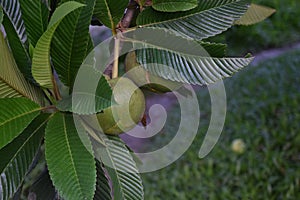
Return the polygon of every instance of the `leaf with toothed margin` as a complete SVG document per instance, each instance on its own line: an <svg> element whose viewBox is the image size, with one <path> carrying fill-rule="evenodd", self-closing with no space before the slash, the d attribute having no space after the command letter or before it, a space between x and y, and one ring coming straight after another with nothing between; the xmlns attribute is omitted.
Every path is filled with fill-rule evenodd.
<svg viewBox="0 0 300 200"><path fill-rule="evenodd" d="M45 133L45 152L48 169L52 181L55 187L63 198L75 200L92 199L94 195L96 180L96 169L94 157L93 158L91 144L87 135L85 132L79 132L74 121L73 115L58 112L48 122Z"/></svg>
<svg viewBox="0 0 300 200"><path fill-rule="evenodd" d="M170 30L185 37L192 38L200 40L219 34L225 31L233 25L235 21L239 19L247 11L250 1L251 0L199 0L197 7L189 11L169 13L156 11L152 7L147 8L138 16L137 21L137 25L140 27L151 27L162 28Z"/></svg>
<svg viewBox="0 0 300 200"><path fill-rule="evenodd" d="M41 37L38 41L35 48L33 55L32 64L32 74L34 78L41 87L46 88L53 89L53 75L51 66L50 61L50 47L53 35L59 24L63 18L73 11L85 5L72 1L70 1L63 4L56 9L52 16L48 26L47 30Z"/></svg>

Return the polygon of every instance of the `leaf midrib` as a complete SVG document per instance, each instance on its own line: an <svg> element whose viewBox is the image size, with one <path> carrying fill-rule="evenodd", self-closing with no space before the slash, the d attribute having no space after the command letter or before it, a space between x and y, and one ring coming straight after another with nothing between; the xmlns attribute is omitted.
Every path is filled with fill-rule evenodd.
<svg viewBox="0 0 300 200"><path fill-rule="evenodd" d="M110 157L109 157L111 161L111 163L113 166L113 168L112 168L114 171L116 175L119 186L121 191L120 192L122 196L123 199L125 199L125 195L122 189L123 189L122 182L120 181L121 179L117 170L116 170L117 168L115 164L115 162L112 157L112 153L108 150L109 149L109 147L105 148L108 149L106 151L109 153ZM114 145L113 141L112 143L110 139L105 139L104 142L108 140L110 141L112 145ZM114 192L114 187L112 187L112 188ZM106 145L108 146L107 143Z"/></svg>
<svg viewBox="0 0 300 200"><path fill-rule="evenodd" d="M108 13L107 13L109 17L111 24L111 28L114 29L115 29L115 25L113 19L110 8L106 0L104 0L104 2L106 6Z"/></svg>
<svg viewBox="0 0 300 200"><path fill-rule="evenodd" d="M35 112L40 111L43 109L39 107L39 108L32 110L31 110L28 112L23 113L19 115L14 116L14 117L4 121L5 122L0 123L0 127L6 124L7 123L8 123L16 119L23 117L23 116L31 114Z"/></svg>
<svg viewBox="0 0 300 200"><path fill-rule="evenodd" d="M76 171L76 167L72 154L73 156L70 144L68 139L67 128L65 117L63 114L63 124L64 134L67 146L67 148L71 161L71 163L73 167L73 171L75 178L80 190L80 194L81 194L83 198L84 194L80 186L81 186L78 175L77 175Z"/></svg>
<svg viewBox="0 0 300 200"><path fill-rule="evenodd" d="M77 26L79 19L81 15L82 10L78 11L81 13L78 15L77 16L76 22L75 24L74 22L75 26L74 25L75 29L73 29L72 38L72 40L69 50L70 53L68 57L68 63L67 74L68 78L67 76L67 81L70 87L71 87L72 82L71 77L72 77L71 74L71 59L73 56L73 50L72 52L74 45L74 40Z"/></svg>

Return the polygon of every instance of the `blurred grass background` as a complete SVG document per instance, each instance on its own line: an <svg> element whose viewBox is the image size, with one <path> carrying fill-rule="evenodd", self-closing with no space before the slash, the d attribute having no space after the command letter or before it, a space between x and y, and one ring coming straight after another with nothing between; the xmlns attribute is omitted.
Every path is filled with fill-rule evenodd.
<svg viewBox="0 0 300 200"><path fill-rule="evenodd" d="M207 90L203 88L198 91L198 95L201 111L201 118L199 132L190 148L181 158L171 165L163 169L143 175L146 200L173 199L185 200L200 199L251 199L255 200L264 199L288 199L295 200L300 199L300 84L300 49L286 52L281 56L264 61L257 66L250 66L225 81L227 97L227 114L225 126L220 139L210 154L203 159L199 159L198 153L209 124L210 112L210 98ZM240 55L250 52L256 54L264 50L275 48L285 47L300 41L300 0L253 0L253 2L275 8L277 12L271 17L265 21L253 26L233 28L221 36L228 43L231 50L228 54ZM166 133L153 137L151 146L162 146L168 143L177 131L177 127L167 126L164 131ZM238 154L232 151L231 144L237 138L243 139L246 148L244 153ZM180 118L179 106L174 106L168 114L168 120L176 124Z"/></svg>

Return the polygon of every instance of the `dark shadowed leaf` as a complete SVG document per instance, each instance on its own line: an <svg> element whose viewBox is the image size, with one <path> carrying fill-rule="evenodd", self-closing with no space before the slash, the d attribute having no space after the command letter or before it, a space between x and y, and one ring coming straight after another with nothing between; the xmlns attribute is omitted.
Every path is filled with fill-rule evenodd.
<svg viewBox="0 0 300 200"><path fill-rule="evenodd" d="M111 188L109 184L109 180L107 176L108 176L107 172L105 172L105 168L104 167L100 161L96 160L97 172L97 178L96 189L94 197L94 200L111 200L112 198L112 193Z"/></svg>
<svg viewBox="0 0 300 200"><path fill-rule="evenodd" d="M67 86L71 89L78 70L83 61L91 49L89 41L90 41L89 26L92 18L94 5L96 0L75 0L79 3L85 4L86 6L71 13L63 19L54 34L51 46L51 55L52 59L55 69L58 74L61 81ZM67 2L65 0L61 2Z"/></svg>
<svg viewBox="0 0 300 200"><path fill-rule="evenodd" d="M36 44L38 40L45 31L46 31L48 23L49 11L47 5L40 0L33 0L35 1L29 0L21 0L20 3L21 8L22 12L22 18L24 21L26 29L26 32L30 43L35 47Z"/></svg>
<svg viewBox="0 0 300 200"><path fill-rule="evenodd" d="M106 26L112 29L115 29L118 23L121 19L129 2L130 1L124 0L97 0L94 12L94 15Z"/></svg>
<svg viewBox="0 0 300 200"><path fill-rule="evenodd" d="M19 35L15 28L7 16L8 15L4 15L3 20L3 25L5 29L6 35L7 33L7 38L9 42L12 53L19 69L27 79L34 83L35 83L31 73L31 60L30 56L28 52L28 46L26 42L24 44L21 40Z"/></svg>
<svg viewBox="0 0 300 200"><path fill-rule="evenodd" d="M0 26L2 24L3 18L3 10L1 6L0 7Z"/></svg>
<svg viewBox="0 0 300 200"><path fill-rule="evenodd" d="M36 199L47 200L54 200L57 194L50 177L48 170L45 169L42 173L32 185L29 190L29 193L33 194L36 198Z"/></svg>
<svg viewBox="0 0 300 200"><path fill-rule="evenodd" d="M0 181L0 185L2 193L0 195L0 199L7 199L12 197L24 179L26 174L28 171L40 145L42 139L44 135L44 131L48 120L50 116L49 114L42 114L35 119L21 134L10 143L0 150L0 155L1 159L0 166L0 170L1 176Z"/></svg>

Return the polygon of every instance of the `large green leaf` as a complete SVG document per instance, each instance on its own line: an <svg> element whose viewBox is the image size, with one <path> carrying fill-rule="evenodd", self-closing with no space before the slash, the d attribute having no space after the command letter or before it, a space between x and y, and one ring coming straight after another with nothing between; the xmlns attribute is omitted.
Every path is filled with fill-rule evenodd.
<svg viewBox="0 0 300 200"><path fill-rule="evenodd" d="M171 12L186 11L194 8L197 7L198 3L198 0L152 0L152 6L155 10L160 11L167 12Z"/></svg>
<svg viewBox="0 0 300 200"><path fill-rule="evenodd" d="M137 169L136 164L131 154L126 146L122 140L118 137L109 137L103 139L106 146L101 145L93 140L96 158L103 162L112 182L114 199L131 200L137 200L144 199L144 193L143 188L142 181Z"/></svg>
<svg viewBox="0 0 300 200"><path fill-rule="evenodd" d="M206 49L209 49L210 53L213 51L212 46L208 48L207 44L202 46L198 41L183 38L180 36L175 35L168 31L160 29L137 29L133 35L127 34L127 38L123 38L124 41L132 42L137 49L137 59L139 63L152 74L169 80L200 85L207 85L215 82L223 78L231 76L235 72L248 65L254 58L225 58L211 57L209 53ZM150 35L155 35L155 37L147 37ZM142 38L146 36L147 40Z"/></svg>
<svg viewBox="0 0 300 200"><path fill-rule="evenodd" d="M73 83L76 76L78 70L83 61L90 50L90 42L89 26L92 18L94 5L96 0L77 0L77 2L86 4L87 5L83 8L75 11L71 13L63 19L55 32L51 46L51 55L52 59L55 69L58 74L60 79L64 84L72 89ZM66 0L62 1L65 2Z"/></svg>
<svg viewBox="0 0 300 200"><path fill-rule="evenodd" d="M96 189L94 197L94 200L111 200L112 198L112 192L110 187L109 182L107 175L104 170L105 170L104 167L100 161L96 160L97 172L97 176Z"/></svg>
<svg viewBox="0 0 300 200"><path fill-rule="evenodd" d="M229 28L233 25L234 21L238 19L247 11L249 4L249 0L199 0L198 6L191 10L183 12L168 13L155 11L154 9L150 7L146 9L138 16L137 21L137 25L140 27L144 27L148 26L169 29L175 32L184 36L201 40L201 39L210 37L221 33Z"/></svg>
<svg viewBox="0 0 300 200"><path fill-rule="evenodd" d="M85 5L72 1L63 4L57 8L53 14L49 23L47 31L44 33L38 41L35 48L32 61L32 73L34 78L42 87L47 88L53 88L53 75L51 66L50 61L50 46L54 33L62 19L70 13L75 10Z"/></svg>
<svg viewBox="0 0 300 200"><path fill-rule="evenodd" d="M49 122L46 129L45 143L46 145L46 159L50 175L54 185L60 194L66 199L75 200L92 199L94 195L96 180L96 171L95 162L92 154L91 153L91 145L86 142L83 144L81 141L82 137L89 137L84 133L79 133L75 126L73 116L61 113L56 113L54 117Z"/></svg>
<svg viewBox="0 0 300 200"><path fill-rule="evenodd" d="M0 150L0 155L1 159L0 166L0 171L1 175L0 182L0 191L2 191L0 194L0 199L8 199L12 197L24 179L26 174L27 173L36 154L42 140L47 121L51 115L48 114L42 114L35 119L21 134L10 143Z"/></svg>
<svg viewBox="0 0 300 200"><path fill-rule="evenodd" d="M262 21L270 16L274 13L276 12L276 10L271 8L260 5L255 4L251 4L250 8L247 11L241 18L236 21L235 20L235 24L240 25L251 25L259 22Z"/></svg>
<svg viewBox="0 0 300 200"><path fill-rule="evenodd" d="M96 3L94 11L94 15L106 26L114 30L121 19L129 2L130 1L124 0L96 0Z"/></svg>
<svg viewBox="0 0 300 200"><path fill-rule="evenodd" d="M6 98L4 99L0 99L0 139L1 137L0 144L0 149L9 143L21 133L39 113L41 108L35 103L28 99L24 98Z"/></svg>
<svg viewBox="0 0 300 200"><path fill-rule="evenodd" d="M1 65L0 70L0 98L24 97L25 97L29 98L38 103L42 104L42 94L40 90L36 87L32 85L26 80L17 67L15 61L3 36L3 34L0 30L0 61Z"/></svg>
<svg viewBox="0 0 300 200"><path fill-rule="evenodd" d="M38 40L45 31L46 31L48 23L49 11L46 4L41 0L21 0L20 3L21 8L22 12L22 17L24 21L26 29L26 32L29 40L32 45L35 46Z"/></svg>

